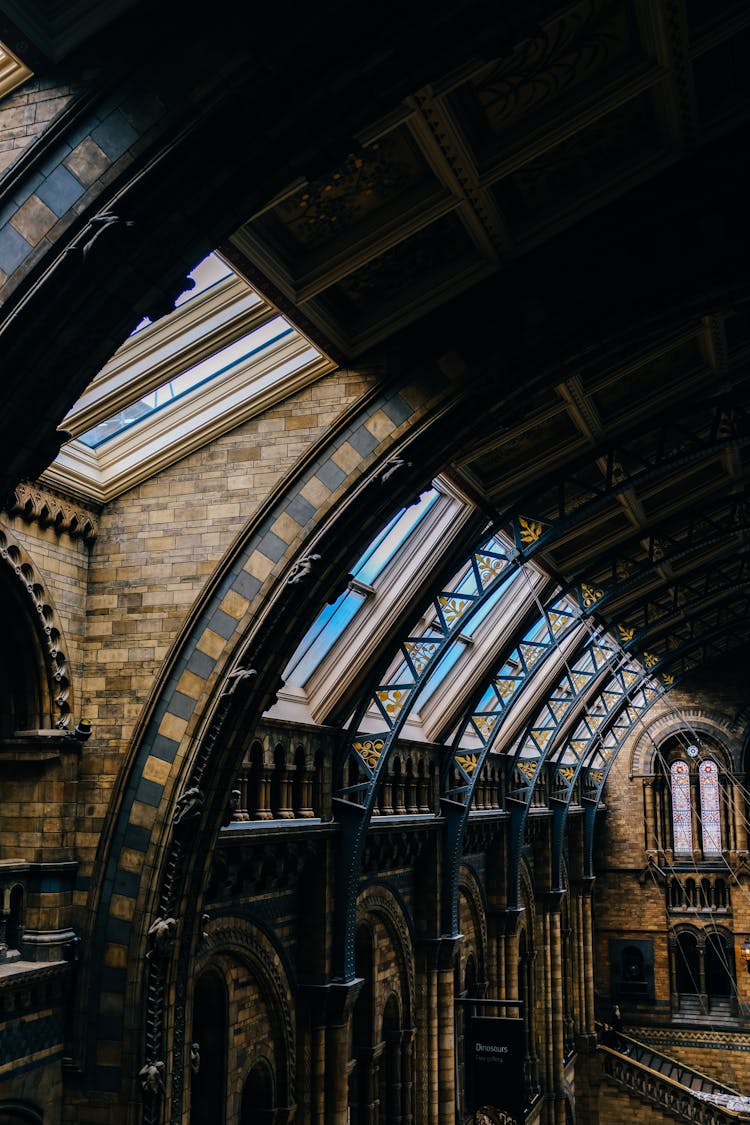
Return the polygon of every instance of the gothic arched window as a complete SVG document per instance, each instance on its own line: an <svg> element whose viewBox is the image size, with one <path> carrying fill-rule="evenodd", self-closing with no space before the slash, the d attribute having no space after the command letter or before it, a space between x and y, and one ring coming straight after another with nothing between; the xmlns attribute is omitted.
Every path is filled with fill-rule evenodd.
<svg viewBox="0 0 750 1125"><path fill-rule="evenodd" d="M686 745L676 739L660 751L662 781L659 786L659 807L656 811L656 820L659 825L658 836L665 850L670 851L676 862L714 862L738 835L734 810L733 778L727 771L719 748L703 743L700 747L694 743ZM690 901L689 888L686 883L687 908L700 904Z"/></svg>
<svg viewBox="0 0 750 1125"><path fill-rule="evenodd" d="M691 790L689 768L685 762L679 760L672 763L670 770L671 781L673 838L675 854L691 854L693 849L692 826Z"/></svg>
<svg viewBox="0 0 750 1125"><path fill-rule="evenodd" d="M700 811L702 831L702 845L704 854L720 854L722 849L719 784L719 777L717 765L713 760L708 759L701 762L699 768L699 789Z"/></svg>

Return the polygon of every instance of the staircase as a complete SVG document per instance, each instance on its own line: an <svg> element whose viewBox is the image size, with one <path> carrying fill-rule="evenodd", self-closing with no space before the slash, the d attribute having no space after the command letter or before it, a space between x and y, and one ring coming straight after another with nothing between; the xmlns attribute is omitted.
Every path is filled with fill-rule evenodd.
<svg viewBox="0 0 750 1125"><path fill-rule="evenodd" d="M699 1023L704 1025L710 1023L712 1028L733 1030L737 1028L737 1018L732 1012L729 998L720 998L712 997L708 999L697 994L680 994L679 1001L679 1009L673 1013L672 1023Z"/></svg>
<svg viewBox="0 0 750 1125"><path fill-rule="evenodd" d="M620 1032L620 1050L599 1044L598 1050L602 1053L604 1073L614 1082L641 1100L658 1107L682 1122L693 1122L697 1125L736 1125L740 1122L750 1122L750 1100L728 1086L724 1085Z"/></svg>

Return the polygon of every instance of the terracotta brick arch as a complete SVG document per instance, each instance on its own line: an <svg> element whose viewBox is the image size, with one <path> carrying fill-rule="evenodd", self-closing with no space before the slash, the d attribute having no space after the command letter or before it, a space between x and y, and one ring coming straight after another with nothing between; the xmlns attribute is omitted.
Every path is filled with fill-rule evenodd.
<svg viewBox="0 0 750 1125"><path fill-rule="evenodd" d="M236 1100L235 1113L238 1108L245 1079L254 1065L262 1062L272 1068L274 1096L278 1105L291 1106L294 1100L296 1064L296 1045L292 981L285 959L273 940L259 927L245 918L223 917L207 922L191 973L192 982L208 969L217 969L233 987L235 997L242 988L246 994L244 1024L239 1024L235 1015L232 1049L246 1061L243 1069L230 1068L228 1095ZM259 1042L273 1043L275 1057L271 1060L264 1054L258 1054L255 1045ZM173 1101L173 1110L179 1114L181 1108ZM190 1025L188 1009L185 1025L186 1032ZM194 1037L199 1038L201 1029L195 1029Z"/></svg>
<svg viewBox="0 0 750 1125"><path fill-rule="evenodd" d="M357 914L358 924L369 925L378 919L385 927L398 967L398 1003L402 1027L412 1027L415 1010L415 974L413 952L413 937L404 906L394 891L382 883L365 888L357 900ZM383 1011L392 993L374 997L378 1025L382 1019Z"/></svg>

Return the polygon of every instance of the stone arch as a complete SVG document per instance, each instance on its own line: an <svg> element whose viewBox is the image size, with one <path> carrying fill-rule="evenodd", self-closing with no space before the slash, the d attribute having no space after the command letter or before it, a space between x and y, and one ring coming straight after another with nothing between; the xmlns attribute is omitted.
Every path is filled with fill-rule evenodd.
<svg viewBox="0 0 750 1125"><path fill-rule="evenodd" d="M211 838L223 819L227 795L215 779L234 776L258 717L273 701L286 655L278 649L282 637L287 659L316 610L363 540L385 522L386 515L413 495L413 482L395 476L382 488L382 463L416 426L412 439L419 448L425 442L423 467L429 480L432 468L426 418L440 405L440 396L409 406L404 388L365 396L347 415L341 428L326 436L267 502L235 544L208 585L170 655L135 734L114 795L112 813L92 885L102 890L95 922L95 938L103 949L109 941L130 942L129 965L136 965L146 948L148 928L156 917L183 913L183 939L189 947L196 939L195 905L207 880L203 859L211 849L194 846L201 833ZM133 889L133 923L111 913L108 874L117 871L119 842L124 836L137 837L145 860L142 871L159 873ZM335 489L328 488L326 470L338 448L353 441L364 449L358 467ZM288 549L279 557L278 516L296 503L311 514L304 527L287 520ZM140 823L138 787L155 762L164 782L149 782L152 805L148 829ZM190 809L184 832L173 830L179 794L189 793ZM130 970L134 992L141 999L164 995ZM128 1064L133 1075L143 1063L134 1057ZM318 497L315 510L305 496ZM146 1018L152 1025L157 1016L150 1010Z"/></svg>
<svg viewBox="0 0 750 1125"><path fill-rule="evenodd" d="M43 1114L39 1109L26 1102L14 1100L0 1102L0 1123L7 1125L14 1125L14 1123L26 1123L26 1125L43 1125Z"/></svg>
<svg viewBox="0 0 750 1125"><path fill-rule="evenodd" d="M488 941L486 911L486 905L480 884L474 871L464 863L460 869L459 882L459 896L464 898L471 915L475 937L475 949L477 977L479 981L486 981Z"/></svg>
<svg viewBox="0 0 750 1125"><path fill-rule="evenodd" d="M731 763L736 758L739 748L736 730L726 714L701 708L685 707L657 715L645 723L645 728L631 747L628 778L648 776L655 772L658 759L658 750L670 736L690 730L703 734L720 747Z"/></svg>
<svg viewBox="0 0 750 1125"><path fill-rule="evenodd" d="M195 959L192 976L196 979L211 966L240 962L249 968L260 993L264 998L270 1021L273 1039L278 1055L275 1075L274 1092L279 1105L292 1105L294 1101L296 1062L295 1027L293 1015L294 1009L291 977L284 960L275 943L259 928L244 919L221 917L207 922L201 947ZM251 1054L241 1082L237 1075L233 1093L239 1105L244 1079L256 1060L262 1057L262 1052L256 1055Z"/></svg>
<svg viewBox="0 0 750 1125"><path fill-rule="evenodd" d="M262 1121L265 1117L270 1124L275 1115L273 1107L276 1100L275 1091L275 1076L272 1064L266 1056L262 1055L252 1062L243 1078L241 1088L242 1090L239 1121L240 1125L248 1125L255 1121Z"/></svg>
<svg viewBox="0 0 750 1125"><path fill-rule="evenodd" d="M6 528L0 528L0 581L5 580L9 595L17 609L20 629L25 633L24 641L33 636L35 643L35 651L27 662L21 652L13 658L37 666L38 673L23 677L35 685L35 698L26 700L26 704L30 711L26 722L34 728L55 727L62 730L69 726L73 701L73 693L62 625L53 600L29 554Z"/></svg>
<svg viewBox="0 0 750 1125"><path fill-rule="evenodd" d="M366 924L368 916L378 918L386 928L397 961L399 984L401 992L401 1016L404 1026L412 1026L415 1010L415 977L413 955L413 937L404 906L396 892L382 884L373 884L361 893L357 901L357 921ZM374 1018L377 1025L383 1015L374 995Z"/></svg>
<svg viewBox="0 0 750 1125"><path fill-rule="evenodd" d="M280 632L291 651L308 624L317 603L347 562L341 550L356 551L349 523L356 518L356 530L364 538L385 521L385 514L406 500L413 488L406 476L401 486L381 487L382 458L409 434L409 426L435 407L434 399L415 412L397 390L385 398L369 395L347 414L348 426L323 440L316 456L306 460L267 503L223 562L173 649L136 732L115 796L115 810L108 824L109 842L122 832L139 838L144 855L152 855L157 878L133 888L133 923L110 913L107 873L117 871L118 849L104 846L97 866L101 876L92 882L102 890L96 921L96 940L123 943L124 927L130 944L129 965L136 965L146 947L148 928L156 917L183 916L184 944L196 943L196 904L207 881L205 858L211 847L195 847L201 832L212 838L225 814L226 794L215 778L234 776L259 715L270 706L279 685L278 670L284 659L279 650ZM338 448L373 416L387 413L391 431L336 490L324 485L325 469ZM292 502L303 503L311 488L328 496L319 500L313 553L299 545L309 525L289 534L289 548L279 559L278 513ZM145 772L155 762L165 781L149 785L153 800L158 789L162 796L146 832L139 821L138 790ZM146 1022L149 1027L164 1019L161 986L151 988L129 968L135 994L147 1003ZM180 793L188 793L190 819L174 831ZM417 424L414 443L428 442L427 421ZM217 656L208 656L219 638L223 647ZM363 517L360 504L367 498L368 515ZM143 1063L133 1058L133 1072ZM350 504L341 501L350 489ZM149 973L162 972L153 963Z"/></svg>

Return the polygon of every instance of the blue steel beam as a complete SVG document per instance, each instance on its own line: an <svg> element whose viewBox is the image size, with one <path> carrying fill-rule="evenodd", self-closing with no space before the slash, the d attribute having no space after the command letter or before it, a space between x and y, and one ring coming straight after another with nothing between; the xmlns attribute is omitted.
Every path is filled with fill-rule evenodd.
<svg viewBox="0 0 750 1125"><path fill-rule="evenodd" d="M445 756L441 782L441 805L445 820L445 839L442 900L443 932L454 936L458 931L458 881L465 831L476 787L486 760L517 700L530 683L537 680L559 647L578 627L579 615L567 599L558 598L505 654L498 670L465 715ZM465 748L467 736L480 744L478 750ZM458 779L456 784L448 785L453 773Z"/></svg>
<svg viewBox="0 0 750 1125"><path fill-rule="evenodd" d="M365 840L376 797L379 777L417 697L460 634L479 613L490 609L521 565L497 535L492 535L470 554L451 586L431 598L432 620L425 632L411 634L399 643L397 657L391 662L389 675L364 695L357 709L336 764L337 796L334 800L335 815L341 826L337 879L337 921L334 927L333 969L335 977L344 981L354 979L355 910ZM373 732L365 718L372 709L382 725Z"/></svg>

